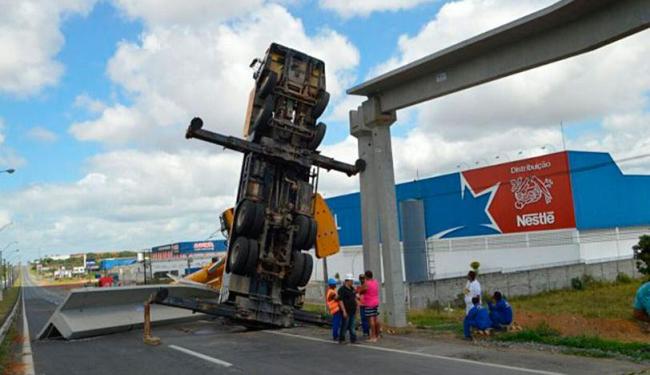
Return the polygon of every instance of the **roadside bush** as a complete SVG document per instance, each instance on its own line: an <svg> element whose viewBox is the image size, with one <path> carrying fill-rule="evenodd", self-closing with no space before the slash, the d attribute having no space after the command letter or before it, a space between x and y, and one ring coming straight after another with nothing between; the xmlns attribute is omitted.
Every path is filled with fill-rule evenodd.
<svg viewBox="0 0 650 375"><path fill-rule="evenodd" d="M628 284L632 282L633 281L631 277L630 276L626 274L621 272L620 274L619 272L616 278L616 282L619 283L624 284Z"/></svg>
<svg viewBox="0 0 650 375"><path fill-rule="evenodd" d="M584 284L580 277L575 277L571 279L571 285L573 289L578 290L583 290L584 288Z"/></svg>
<svg viewBox="0 0 650 375"><path fill-rule="evenodd" d="M639 272L647 276L650 276L650 235L643 235L639 237L639 243L633 246L634 253L634 257L636 260L636 265Z"/></svg>
<svg viewBox="0 0 650 375"><path fill-rule="evenodd" d="M592 275L588 274L584 274L582 277L582 281L584 288L587 288L591 286L595 285L599 283Z"/></svg>

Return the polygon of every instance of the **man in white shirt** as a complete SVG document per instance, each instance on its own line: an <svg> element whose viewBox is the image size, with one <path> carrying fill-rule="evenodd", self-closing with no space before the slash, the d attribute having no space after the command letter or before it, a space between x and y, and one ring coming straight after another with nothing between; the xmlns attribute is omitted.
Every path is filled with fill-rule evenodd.
<svg viewBox="0 0 650 375"><path fill-rule="evenodd" d="M476 277L476 273L474 270L470 270L467 276L468 280L464 290L464 300L466 304L466 315L473 306L472 299L477 296L481 299L481 287Z"/></svg>

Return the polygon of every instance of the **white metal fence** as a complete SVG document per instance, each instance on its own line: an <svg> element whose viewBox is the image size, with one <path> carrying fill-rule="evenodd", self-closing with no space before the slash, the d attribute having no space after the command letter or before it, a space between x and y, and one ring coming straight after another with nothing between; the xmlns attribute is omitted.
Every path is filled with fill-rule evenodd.
<svg viewBox="0 0 650 375"><path fill-rule="evenodd" d="M506 272L517 270L532 269L581 262L589 263L594 262L629 258L633 255L632 246L638 241L638 237L644 234L650 234L650 227L632 227L628 228L613 228L579 231L574 229L506 234L444 239L431 238L427 240L427 260L429 267L429 280L456 276L466 273L470 262L475 260L480 262L482 272L502 270Z"/></svg>

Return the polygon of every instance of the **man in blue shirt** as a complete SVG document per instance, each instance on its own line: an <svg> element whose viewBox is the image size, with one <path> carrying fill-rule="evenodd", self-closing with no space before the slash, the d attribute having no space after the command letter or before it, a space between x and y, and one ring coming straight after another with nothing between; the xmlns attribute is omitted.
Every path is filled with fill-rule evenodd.
<svg viewBox="0 0 650 375"><path fill-rule="evenodd" d="M635 319L646 322L650 322L650 282L645 282L647 283L642 284L637 291L634 301L633 307L634 309L633 314Z"/></svg>
<svg viewBox="0 0 650 375"><path fill-rule="evenodd" d="M494 291L493 298L496 304L492 304L492 302L488 302L489 310L489 316L495 329L500 329L504 326L510 325L513 320L513 313L511 305L507 301L502 295L500 291Z"/></svg>
<svg viewBox="0 0 650 375"><path fill-rule="evenodd" d="M467 314L464 320L464 334L466 339L471 339L471 328L475 328L480 330L484 330L491 327L492 323L490 319L488 311L481 306L479 296L472 297L472 307Z"/></svg>

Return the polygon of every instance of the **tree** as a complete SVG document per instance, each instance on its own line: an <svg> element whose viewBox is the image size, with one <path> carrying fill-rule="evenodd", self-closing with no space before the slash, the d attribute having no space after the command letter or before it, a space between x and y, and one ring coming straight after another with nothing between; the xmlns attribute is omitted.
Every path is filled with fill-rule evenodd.
<svg viewBox="0 0 650 375"><path fill-rule="evenodd" d="M633 246L634 254L636 261L637 268L639 272L645 275L650 275L650 235L643 235L639 237L639 243Z"/></svg>

